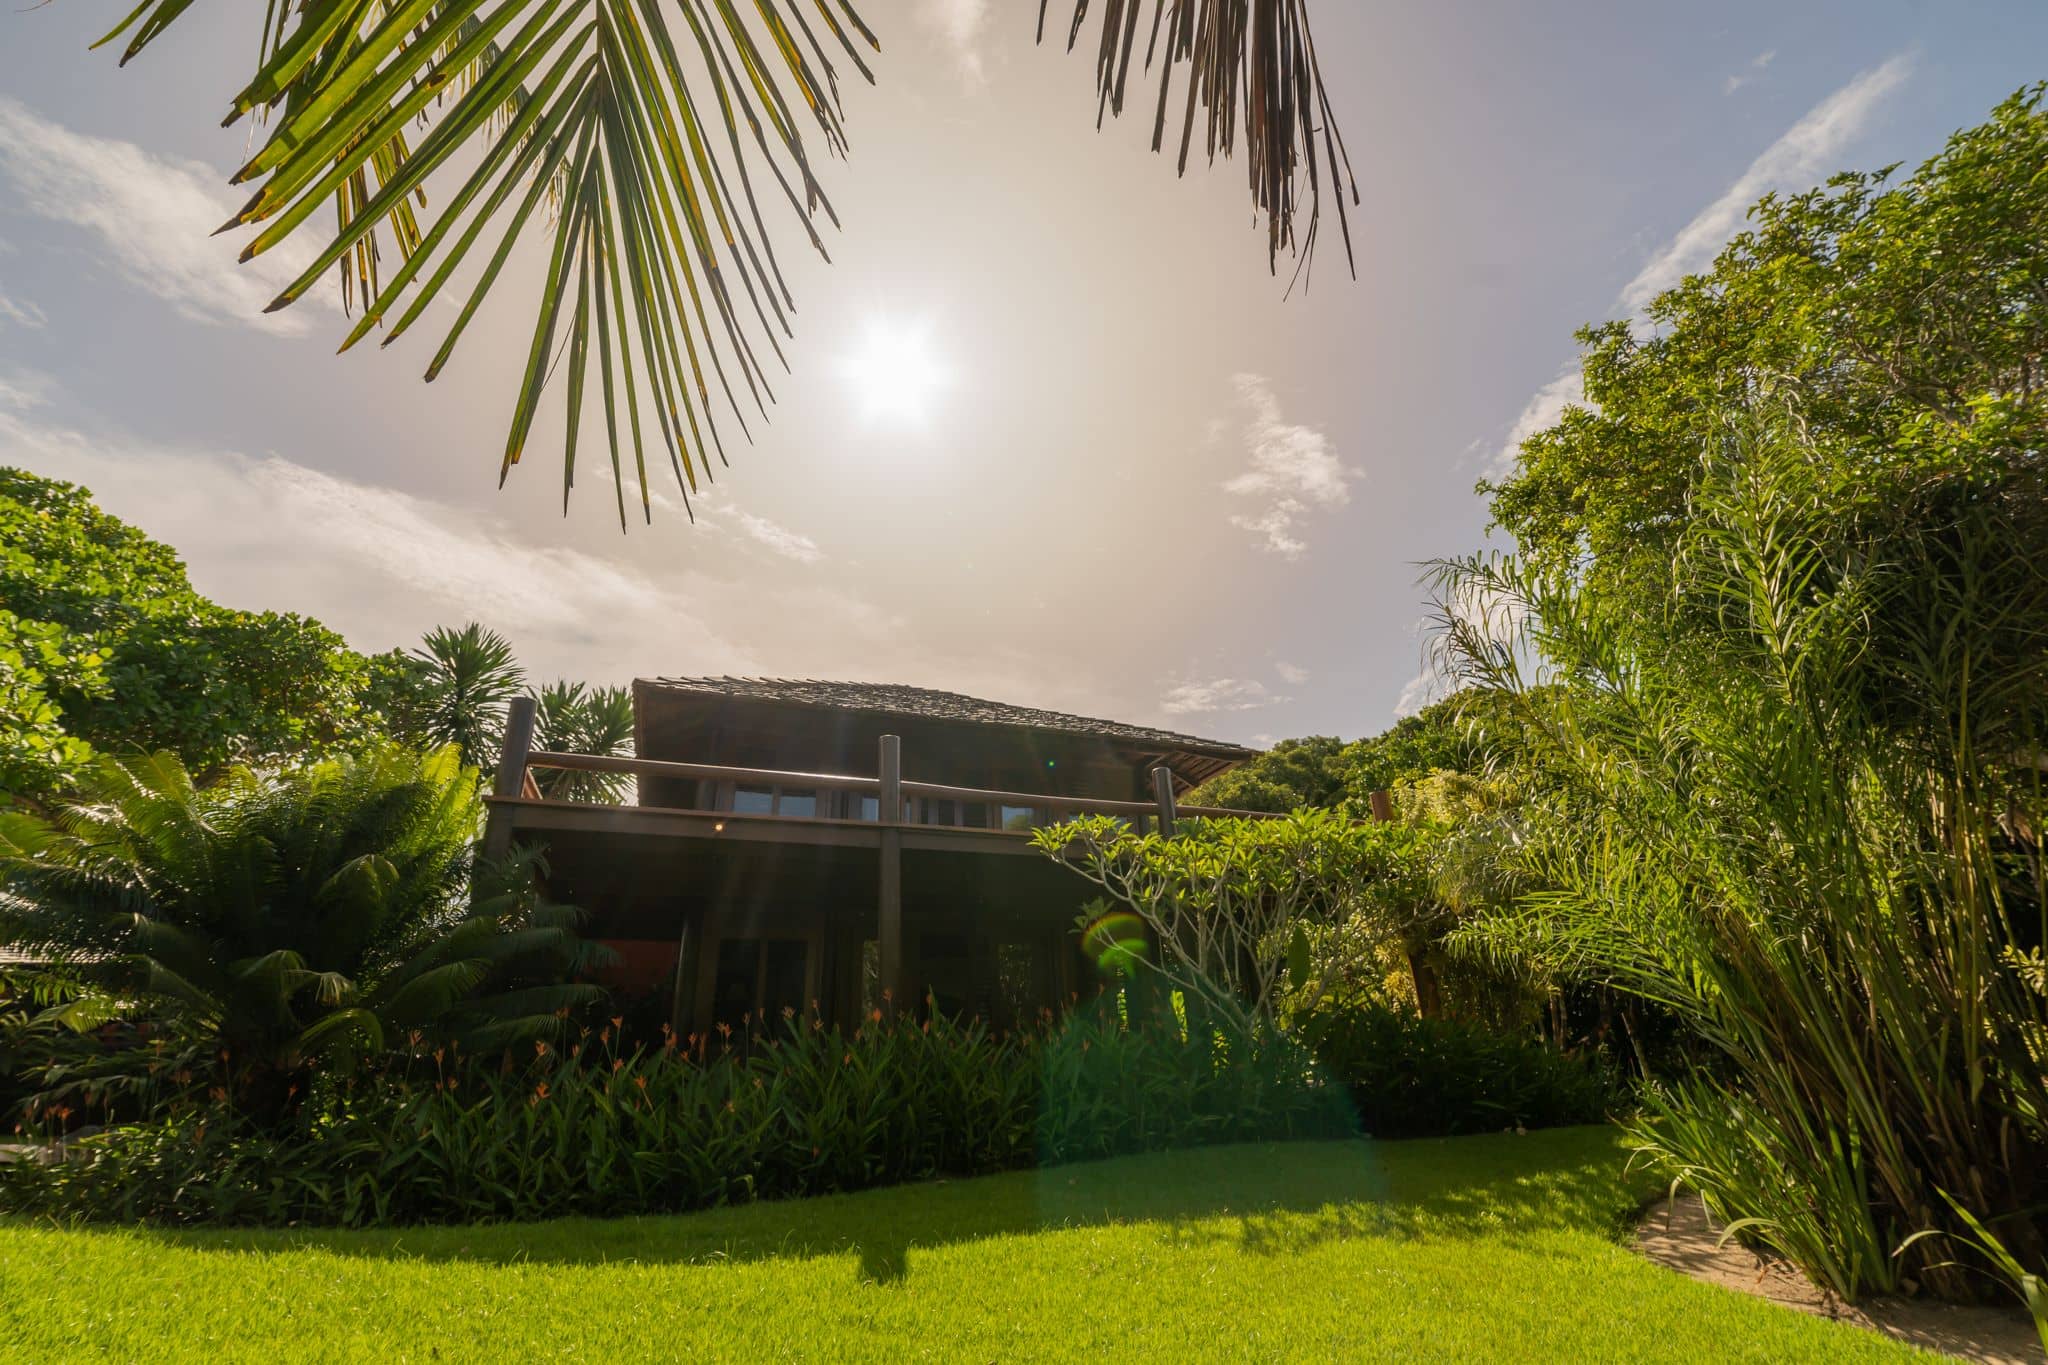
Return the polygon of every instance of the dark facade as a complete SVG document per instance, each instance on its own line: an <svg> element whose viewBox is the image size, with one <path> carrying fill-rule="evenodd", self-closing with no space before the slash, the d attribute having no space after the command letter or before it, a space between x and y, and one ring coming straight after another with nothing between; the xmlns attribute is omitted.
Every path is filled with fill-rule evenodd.
<svg viewBox="0 0 2048 1365"><path fill-rule="evenodd" d="M925 689L778 680L646 679L635 682L637 802L618 808L543 801L505 785L493 802L493 824L521 842L544 846L551 894L590 913L588 931L619 953L611 984L625 997L660 995L683 1033L814 1006L828 1020L850 1024L891 997L899 1006L975 1013L1004 1026L1094 985L1075 947L1074 923L1094 888L1030 849L1029 828L1083 809L1108 809L1138 821L1157 808L1161 767L1178 792L1245 759L1252 750L1151 729L1013 707ZM885 734L900 744L901 817L884 820ZM531 754L535 767L568 756Z"/></svg>

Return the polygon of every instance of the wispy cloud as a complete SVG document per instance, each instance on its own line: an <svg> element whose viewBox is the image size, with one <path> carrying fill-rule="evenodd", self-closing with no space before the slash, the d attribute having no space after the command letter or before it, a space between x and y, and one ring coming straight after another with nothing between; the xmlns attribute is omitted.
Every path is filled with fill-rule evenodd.
<svg viewBox="0 0 2048 1365"><path fill-rule="evenodd" d="M1750 204L1767 192L1803 188L1834 169L1842 150L1863 132L1880 105L1903 86L1911 73L1915 56L1907 51L1863 73L1817 105L1765 150L1721 196L1695 216L1623 289L1619 301L1632 313L1639 312L1658 294L1709 265L1726 241L1742 227Z"/></svg>
<svg viewBox="0 0 2048 1365"><path fill-rule="evenodd" d="M1275 694L1258 680L1225 677L1209 680L1190 680L1178 682L1169 688L1160 703L1160 710L1171 716L1199 715L1253 710L1288 700L1285 696Z"/></svg>
<svg viewBox="0 0 2048 1365"><path fill-rule="evenodd" d="M719 500L722 495L715 489L706 489L692 499L692 510L697 529L716 535L730 533L740 536L773 555L804 565L816 564L825 558L824 552L812 538L765 517L731 506ZM650 494L653 505L664 512L679 515L683 509L673 497L658 490Z"/></svg>
<svg viewBox="0 0 2048 1365"><path fill-rule="evenodd" d="M1437 619L1421 619L1412 624L1415 633L1426 638L1419 672L1405 684L1394 706L1395 716L1407 717L1463 687L1449 660L1445 616L1487 644L1519 648L1528 612L1522 602L1499 593L1477 590L1459 585L1447 601L1436 601Z"/></svg>
<svg viewBox="0 0 2048 1365"><path fill-rule="evenodd" d="M921 0L916 13L918 21L931 31L954 56L962 79L972 85L980 85L986 78L982 41L989 17L990 0Z"/></svg>
<svg viewBox="0 0 2048 1365"><path fill-rule="evenodd" d="M233 243L209 235L241 205L219 171L200 162L154 154L131 142L80 133L44 118L16 99L0 96L0 175L14 207L83 230L93 238L102 256L137 286L166 301L185 317L208 322L237 322L281 335L301 334L310 328L305 305L326 296L323 290L291 310L266 315L261 310L300 271L309 258L306 249L289 242L241 267Z"/></svg>
<svg viewBox="0 0 2048 1365"><path fill-rule="evenodd" d="M48 321L42 309L32 302L12 296L0 285L0 327L10 325L31 329L41 328Z"/></svg>
<svg viewBox="0 0 2048 1365"><path fill-rule="evenodd" d="M1724 94L1732 95L1742 88L1758 79L1776 57L1777 51L1773 48L1761 52L1751 60L1743 72L1728 76L1724 83Z"/></svg>
<svg viewBox="0 0 2048 1365"><path fill-rule="evenodd" d="M1579 364L1575 361L1568 365L1552 380L1533 394L1511 427L1488 469L1489 478L1500 479L1512 472L1522 443L1535 434L1556 424L1567 407L1583 401L1583 385Z"/></svg>
<svg viewBox="0 0 2048 1365"><path fill-rule="evenodd" d="M1309 548L1301 533L1302 521L1314 507L1331 508L1347 504L1354 472L1343 465L1325 434L1317 428L1286 422L1269 380L1257 374L1239 373L1232 380L1239 402L1247 414L1242 431L1249 467L1223 483L1224 492L1256 503L1255 510L1231 516L1230 524L1258 535L1264 549L1290 559L1298 558Z"/></svg>
<svg viewBox="0 0 2048 1365"><path fill-rule="evenodd" d="M1647 262L1620 292L1616 306L1634 318L1659 294L1709 266L1722 247L1744 224L1749 207L1767 192L1803 189L1834 169L1844 149L1865 130L1882 104L1902 87L1912 73L1915 57L1909 50L1861 74L1813 108L1758 156L1720 196L1697 214ZM1579 368L1575 361L1528 399L1489 466L1495 479L1512 470L1521 442L1556 422L1568 405L1584 401ZM1758 55L1750 65L1755 72L1767 67L1776 55L1774 48Z"/></svg>
<svg viewBox="0 0 2048 1365"><path fill-rule="evenodd" d="M1286 661L1277 661L1274 666L1275 672L1282 680L1290 685L1298 686L1307 682L1310 675L1307 669Z"/></svg>

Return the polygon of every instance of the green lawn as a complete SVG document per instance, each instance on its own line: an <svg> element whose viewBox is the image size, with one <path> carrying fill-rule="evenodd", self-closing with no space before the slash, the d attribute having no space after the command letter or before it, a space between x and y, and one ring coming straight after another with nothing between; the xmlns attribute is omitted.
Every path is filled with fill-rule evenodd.
<svg viewBox="0 0 2048 1365"><path fill-rule="evenodd" d="M661 1218L349 1233L78 1231L0 1223L0 1353L11 1359L611 1359L1258 1360L1873 1360L1906 1354L1881 1338L1684 1279L1634 1258L1616 1239L1642 1188L1624 1181L1622 1155L1608 1129L1572 1129L1508 1136L1396 1143L1348 1142L1232 1147Z"/></svg>

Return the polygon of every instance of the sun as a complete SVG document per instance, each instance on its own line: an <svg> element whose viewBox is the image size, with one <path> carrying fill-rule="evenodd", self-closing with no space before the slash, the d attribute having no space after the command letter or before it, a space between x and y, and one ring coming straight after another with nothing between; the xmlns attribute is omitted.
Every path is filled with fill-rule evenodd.
<svg viewBox="0 0 2048 1365"><path fill-rule="evenodd" d="M929 323L906 323L878 317L869 322L852 351L841 358L840 371L864 417L870 422L901 426L920 425L929 418L939 396L948 383L949 373L937 354Z"/></svg>

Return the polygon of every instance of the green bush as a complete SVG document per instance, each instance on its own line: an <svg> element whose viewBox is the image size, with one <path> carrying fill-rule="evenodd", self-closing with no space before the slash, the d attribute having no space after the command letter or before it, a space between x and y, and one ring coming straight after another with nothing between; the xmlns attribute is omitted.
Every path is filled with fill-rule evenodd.
<svg viewBox="0 0 2048 1365"><path fill-rule="evenodd" d="M1108 1003L1035 1028L997 1036L978 1023L875 1021L849 1037L814 1020L788 1019L759 1038L672 1041L664 1049L623 1051L610 1028L564 1050L536 1042L519 1062L458 1059L446 1050L377 1072L322 1083L287 1125L250 1125L223 1099L81 1141L64 1163L0 1167L0 1205L54 1216L173 1223L370 1225L668 1212L759 1198L788 1197L1206 1143L1340 1134L1350 1130L1342 1093L1317 1082L1311 1061L1285 1038L1190 1034L1171 1013L1128 1027Z"/></svg>
<svg viewBox="0 0 2048 1365"><path fill-rule="evenodd" d="M1371 1006L1326 1006L1295 1021L1329 1078L1347 1087L1362 1131L1386 1138L1436 1136L1602 1122L1623 1100L1621 1085L1612 1068L1598 1055L1574 1056L1532 1039L1498 1033L1475 1024L1424 1018L1409 1010Z"/></svg>

